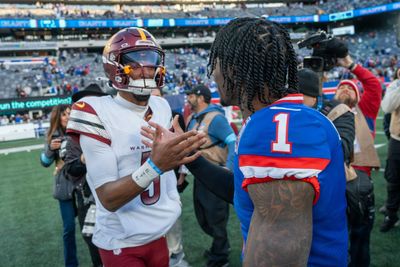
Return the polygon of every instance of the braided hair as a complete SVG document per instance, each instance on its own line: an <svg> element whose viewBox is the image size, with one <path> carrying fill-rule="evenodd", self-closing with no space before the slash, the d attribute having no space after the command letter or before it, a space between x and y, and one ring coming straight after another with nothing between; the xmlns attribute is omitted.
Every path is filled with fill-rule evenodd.
<svg viewBox="0 0 400 267"><path fill-rule="evenodd" d="M297 58L291 42L289 34L285 28L277 23L258 18L251 18L247 17L232 20L219 31L211 48L210 56L208 64L208 77L210 77L215 68L218 58L227 91L233 92L238 89L239 106L245 98L247 107L250 111L254 112L252 101L256 97L264 104L270 104L273 99L279 99L290 93L298 93L297 65ZM268 96L264 93L266 85L269 91Z"/></svg>

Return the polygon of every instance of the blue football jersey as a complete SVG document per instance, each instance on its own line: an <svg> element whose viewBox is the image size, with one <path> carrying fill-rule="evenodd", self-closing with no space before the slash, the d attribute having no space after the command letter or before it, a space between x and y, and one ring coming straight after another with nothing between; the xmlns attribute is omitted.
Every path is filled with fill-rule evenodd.
<svg viewBox="0 0 400 267"><path fill-rule="evenodd" d="M235 164L235 190L234 203L236 211L240 220L244 241L246 241L254 206L246 190L248 184L263 183L280 179L296 180L309 183L313 186L315 193L313 211L313 237L308 266L347 266L347 246L348 240L346 220L346 206L345 191L346 181L344 167L343 153L340 138L333 124L321 113L302 104L303 98L301 94L289 95L258 111L248 118L242 128L237 141Z"/></svg>

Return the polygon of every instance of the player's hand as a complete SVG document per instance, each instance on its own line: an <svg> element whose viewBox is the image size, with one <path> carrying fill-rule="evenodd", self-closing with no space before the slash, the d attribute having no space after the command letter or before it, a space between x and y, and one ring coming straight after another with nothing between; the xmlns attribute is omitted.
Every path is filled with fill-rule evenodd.
<svg viewBox="0 0 400 267"><path fill-rule="evenodd" d="M141 135L152 141L150 142L144 143L150 147L152 147L152 142L154 141L156 133L156 128L151 124L153 124L153 122L149 122L150 126L152 126L154 127L141 127ZM180 135L184 133L183 129L181 128L178 121L179 117L179 115L176 115L173 120L172 123L172 130L174 131L167 131L167 137L172 134L172 135L175 133L174 137ZM164 128L160 126L163 130ZM145 142L147 141L143 141L141 142Z"/></svg>
<svg viewBox="0 0 400 267"><path fill-rule="evenodd" d="M163 171L167 171L175 168L181 165L191 162L200 156L201 152L196 150L207 141L204 133L194 130L184 133L176 132L172 132L153 122L149 122L149 125L155 129L151 129L147 127L142 127L141 135L153 141L143 140L142 143L152 148L151 157L152 160L157 167Z"/></svg>
<svg viewBox="0 0 400 267"><path fill-rule="evenodd" d="M61 144L61 138L54 138L56 139L52 139L50 143L50 149L52 150L56 150L60 148Z"/></svg>

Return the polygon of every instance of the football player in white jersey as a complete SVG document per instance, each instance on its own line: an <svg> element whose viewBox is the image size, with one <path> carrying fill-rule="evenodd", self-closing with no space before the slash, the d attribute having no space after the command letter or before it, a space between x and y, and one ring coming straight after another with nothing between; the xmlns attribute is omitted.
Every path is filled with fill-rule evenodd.
<svg viewBox="0 0 400 267"><path fill-rule="evenodd" d="M176 188L176 178L172 168L177 165L184 164L196 158L199 154L189 154L204 143L204 135L194 131L178 138L166 140L163 145L170 155L168 163L159 164L161 158L151 154L151 148L141 143L140 128L147 125L149 120L167 128L171 128L171 110L166 100L160 97L151 96L151 90L163 87L165 71L163 52L153 36L146 30L139 28L126 28L113 35L106 45L103 52L103 67L112 87L118 90L117 97L85 97L73 105L67 132L79 139L86 162L88 176L87 180L97 204L95 230L93 236L93 243L98 246L104 266L168 267L168 250L164 236L179 217L181 210L181 204Z"/></svg>

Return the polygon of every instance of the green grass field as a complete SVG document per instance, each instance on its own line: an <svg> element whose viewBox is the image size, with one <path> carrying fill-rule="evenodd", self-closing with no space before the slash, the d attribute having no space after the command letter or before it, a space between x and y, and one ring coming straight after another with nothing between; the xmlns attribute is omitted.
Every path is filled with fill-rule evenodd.
<svg viewBox="0 0 400 267"><path fill-rule="evenodd" d="M0 266L9 267L13 266L50 267L63 266L62 236L61 219L57 201L51 197L52 183L52 168L44 169L39 163L39 149L29 152L12 153L7 155L0 155L0 239ZM184 235L184 247L188 262L194 267L205 266L205 260L202 255L204 250L210 247L211 239L201 231L195 218L192 201L192 188L191 186L182 194L183 210L182 218ZM400 266L400 230L396 228L385 234L379 233L379 226L383 219L382 215L376 214L375 227L372 234L371 247L372 266L382 267L387 266ZM240 266L240 253L242 245L239 223L232 208L229 224L229 234L232 250L230 256L231 266L236 267ZM375 185L376 205L377 209L382 205L386 196L385 185L382 171L373 173ZM90 266L89 254L86 246L81 237L77 226L78 255L81 266ZM43 140L0 142L0 149L41 143ZM387 146L382 146L378 151L384 168ZM376 144L387 143L383 134L377 134ZM381 126L382 120L377 120L378 131L382 131ZM188 178L192 185L192 177Z"/></svg>

